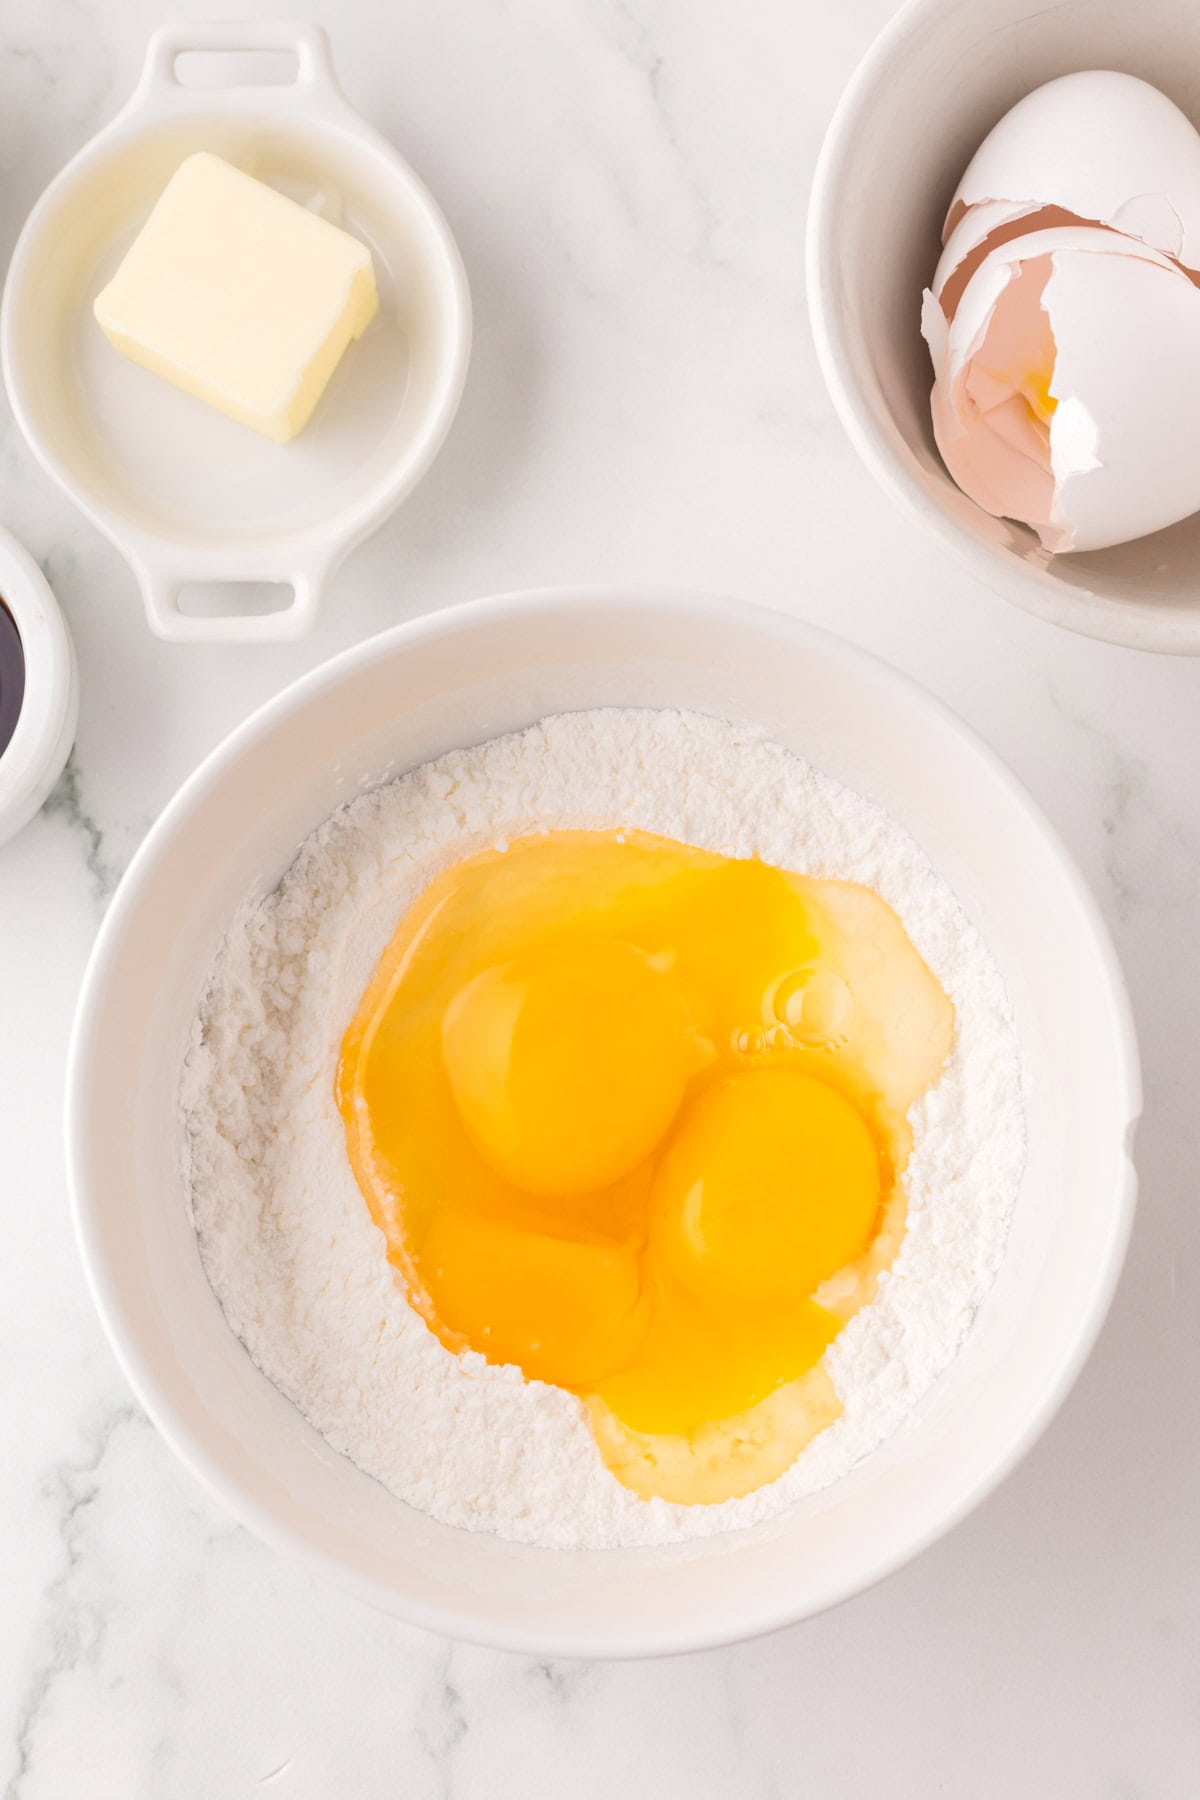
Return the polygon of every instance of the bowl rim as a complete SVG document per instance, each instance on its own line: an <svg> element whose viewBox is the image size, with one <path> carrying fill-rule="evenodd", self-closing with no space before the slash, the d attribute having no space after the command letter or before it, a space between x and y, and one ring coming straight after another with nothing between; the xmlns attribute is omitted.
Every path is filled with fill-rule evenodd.
<svg viewBox="0 0 1200 1800"><path fill-rule="evenodd" d="M177 1457L219 1503L267 1544L377 1608L425 1629L490 1648L557 1657L640 1658L718 1647L787 1627L861 1593L917 1556L971 1512L1011 1472L1051 1421L1085 1364L1110 1306L1124 1260L1135 1209L1136 1177L1129 1152L1142 1101L1139 1055L1127 988L1107 927L1086 881L1040 809L994 751L942 701L883 659L822 628L766 606L690 590L588 585L507 592L459 604L400 624L346 649L303 675L255 710L206 755L168 802L132 858L101 926L81 986L67 1056L64 1124L70 1212L89 1290L118 1363L139 1402ZM1069 1353L1042 1387L1038 1402L991 1453L988 1469L930 1518L881 1551L866 1553L852 1579L837 1578L799 1608L784 1595L748 1614L713 1622L703 1630L660 1623L549 1630L500 1624L463 1604L426 1602L360 1573L258 1504L179 1418L124 1321L109 1269L101 1217L89 1184L85 1096L109 975L127 925L162 856L186 827L195 802L275 726L364 666L430 640L470 631L476 626L599 607L620 611L658 610L680 620L708 618L817 649L823 658L851 666L929 710L983 761L1049 849L1086 927L1105 978L1125 1121L1123 1153L1113 1175L1107 1235L1090 1301L1079 1320Z"/></svg>
<svg viewBox="0 0 1200 1800"><path fill-rule="evenodd" d="M820 370L843 427L863 464L899 508L929 532L956 561L995 593L1049 624L1127 649L1159 654L1200 655L1200 618L1111 597L1086 587L1065 591L1045 570L1023 562L1004 549L979 539L958 522L923 487L878 428L857 379L841 322L836 270L841 188L863 121L891 70L904 59L907 46L954 9L954 0L907 0L867 47L840 96L824 136L811 185L805 238L806 288L811 329Z"/></svg>

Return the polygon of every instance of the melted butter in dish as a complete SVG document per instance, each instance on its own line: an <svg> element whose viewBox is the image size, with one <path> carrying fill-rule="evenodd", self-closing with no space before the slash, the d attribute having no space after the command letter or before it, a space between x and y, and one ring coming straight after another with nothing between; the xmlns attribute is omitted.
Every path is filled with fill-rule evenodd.
<svg viewBox="0 0 1200 1800"><path fill-rule="evenodd" d="M869 1301L904 1238L910 1107L939 1077L953 1041L954 1010L889 907L866 886L813 879L635 832L549 831L457 863L435 878L401 922L345 1035L336 1086L352 1168L414 1307L450 1351L471 1350L582 1397L604 1463L634 1493L686 1503L717 1503L773 1481L841 1408L821 1358L848 1319Z"/></svg>

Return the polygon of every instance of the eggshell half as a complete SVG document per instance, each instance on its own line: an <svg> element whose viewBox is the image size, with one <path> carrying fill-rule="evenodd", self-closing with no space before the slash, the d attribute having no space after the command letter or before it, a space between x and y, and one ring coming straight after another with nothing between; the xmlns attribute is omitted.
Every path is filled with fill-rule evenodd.
<svg viewBox="0 0 1200 1800"><path fill-rule="evenodd" d="M927 303L943 321L943 331L928 337L936 377L931 399L935 440L955 483L989 514L1024 520L1046 541L1063 535L1052 522L1055 486L1051 465L1048 430L1037 431L1016 388L998 382L981 367L977 381L974 357L994 348L996 364L1003 363L1010 331L1036 339L1037 330L1046 323L1041 313L1041 291L1051 272L1050 256L1039 257L1032 246L1026 258L995 253L979 268L965 292L954 322L946 327L939 303L927 293ZM995 322L1001 341L993 346L987 340Z"/></svg>
<svg viewBox="0 0 1200 1800"><path fill-rule="evenodd" d="M1200 135L1184 113L1157 89L1135 77L1112 71L1086 71L1065 76L1039 87L1015 105L983 140L958 187L947 217L948 240L959 234L958 259L992 229L983 216L968 224L968 208L1009 206L1031 213L1045 206L1059 207L1083 220L1106 223L1195 268L1200 268Z"/></svg>
<svg viewBox="0 0 1200 1800"><path fill-rule="evenodd" d="M1060 400L1049 432L1056 488L1053 518L1071 533L1071 548L1085 551L1123 542L1166 527L1200 509L1200 289L1179 273L1141 257L1056 252L1043 300L1058 349L1052 391Z"/></svg>
<svg viewBox="0 0 1200 1800"><path fill-rule="evenodd" d="M992 251L975 270L949 323L934 295L926 293L924 324L936 375L932 404L935 438L957 484L986 511L1027 521L1054 551L1094 549L1152 532L1200 509L1200 460L1194 449L1200 425L1200 290L1169 256L1112 231L1086 226L1033 231ZM1024 399L1018 372L1052 364L1053 417L1036 419Z"/></svg>

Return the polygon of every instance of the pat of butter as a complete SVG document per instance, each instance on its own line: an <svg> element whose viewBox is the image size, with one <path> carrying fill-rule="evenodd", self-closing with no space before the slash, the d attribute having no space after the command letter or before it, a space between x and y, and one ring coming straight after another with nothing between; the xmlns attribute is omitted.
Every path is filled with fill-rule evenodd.
<svg viewBox="0 0 1200 1800"><path fill-rule="evenodd" d="M189 156L178 168L111 281L95 300L94 315L115 349L189 393L280 443L296 435L307 421L348 344L363 332L378 308L370 250L347 233L211 153Z"/></svg>

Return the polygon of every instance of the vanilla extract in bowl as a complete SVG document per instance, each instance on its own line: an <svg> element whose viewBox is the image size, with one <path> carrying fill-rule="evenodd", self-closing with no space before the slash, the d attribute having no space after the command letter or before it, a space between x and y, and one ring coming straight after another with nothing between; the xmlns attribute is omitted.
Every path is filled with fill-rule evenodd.
<svg viewBox="0 0 1200 1800"><path fill-rule="evenodd" d="M0 849L23 828L45 802L62 770L73 743L78 714L78 679L73 648L64 618L44 574L23 546L0 525Z"/></svg>
<svg viewBox="0 0 1200 1800"><path fill-rule="evenodd" d="M21 637L11 613L0 597L0 756L6 750L14 734L23 701L25 685L25 658Z"/></svg>

